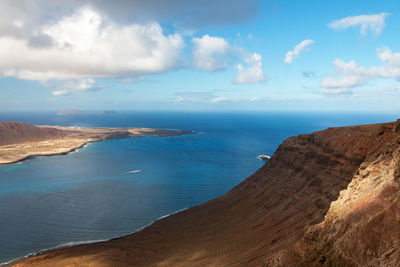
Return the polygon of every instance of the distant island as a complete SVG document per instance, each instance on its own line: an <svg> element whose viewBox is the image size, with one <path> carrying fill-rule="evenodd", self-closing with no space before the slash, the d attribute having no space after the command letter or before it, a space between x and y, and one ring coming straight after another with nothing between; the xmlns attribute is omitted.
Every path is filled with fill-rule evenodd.
<svg viewBox="0 0 400 267"><path fill-rule="evenodd" d="M305 134L286 139L264 166L225 195L197 206L164 218L133 234L103 242L53 250L11 263L17 266L296 266L398 266L400 255L400 206L400 119L396 122L372 125L332 128L311 134Z"/></svg>
<svg viewBox="0 0 400 267"><path fill-rule="evenodd" d="M91 142L96 142L106 140L145 136L173 136L194 133L189 131L162 129L138 128L85 128L73 127L51 126L36 126L29 124L17 122L0 122L0 164L4 164L15 163L36 156L45 156L69 153Z"/></svg>

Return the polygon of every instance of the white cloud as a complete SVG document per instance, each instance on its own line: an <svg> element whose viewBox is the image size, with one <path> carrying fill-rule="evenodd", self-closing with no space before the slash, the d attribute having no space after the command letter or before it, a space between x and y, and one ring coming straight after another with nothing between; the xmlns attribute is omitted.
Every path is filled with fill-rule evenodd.
<svg viewBox="0 0 400 267"><path fill-rule="evenodd" d="M400 79L400 53L393 53L389 48L385 47L376 50L378 58L384 63L380 66L373 66L369 68L356 64L356 62L352 60L347 63L339 59L334 60L335 71L334 72L335 76L339 76L339 78L329 77L325 79L321 82L322 93L326 90L336 89L340 93L340 89L347 90L350 88L361 86L374 79Z"/></svg>
<svg viewBox="0 0 400 267"><path fill-rule="evenodd" d="M367 80L366 77L361 76L347 75L339 79L334 79L336 78L329 77L323 80L321 86L326 89L328 88L332 89L341 88L349 88L356 87L361 85Z"/></svg>
<svg viewBox="0 0 400 267"><path fill-rule="evenodd" d="M350 27L360 27L360 32L363 37L367 34L368 30L376 36L380 35L382 31L385 26L385 18L390 14L386 13L379 13L381 14L364 15L354 16L350 16L342 19L336 20L327 25L333 29L340 30L346 29Z"/></svg>
<svg viewBox="0 0 400 267"><path fill-rule="evenodd" d="M73 92L80 91L93 91L102 88L102 85L98 84L94 79L87 78L89 79L78 79L66 81L54 82L48 83L50 82L44 82L45 86L50 87L57 88L51 91L54 96L62 96L67 95Z"/></svg>
<svg viewBox="0 0 400 267"><path fill-rule="evenodd" d="M252 97L248 100L255 102L259 101L262 99L259 97Z"/></svg>
<svg viewBox="0 0 400 267"><path fill-rule="evenodd" d="M181 36L177 34L169 35L164 35L161 26L156 23L144 24L134 24L123 26L114 23L90 7L83 7L71 15L63 18L55 23L42 25L36 30L38 36L47 36L53 44L45 49L30 46L28 39L20 38L10 35L0 36L0 68L4 76L10 76L22 79L45 81L51 79L65 79L126 76L138 76L143 74L165 72L179 67L179 61L184 44Z"/></svg>
<svg viewBox="0 0 400 267"><path fill-rule="evenodd" d="M220 97L215 97L210 100L212 103L217 103L225 101L229 100L228 99L224 97L218 96Z"/></svg>
<svg viewBox="0 0 400 267"><path fill-rule="evenodd" d="M189 102L208 103L217 103L221 102L228 101L228 99L224 97L216 95L213 91L203 91L199 92L193 91L195 92L183 92L177 93L173 99L171 99L175 102L180 102L178 103L185 102Z"/></svg>
<svg viewBox="0 0 400 267"><path fill-rule="evenodd" d="M121 11L114 10L113 15L104 9L102 4L97 5L94 0L84 7L76 0L54 2L49 0L38 0L42 5L36 2L14 1L5 0L0 2L0 34L0 77L11 77L28 80L34 80L49 84L48 81L66 80L65 85L58 84L52 93L56 95L64 95L79 90L69 84L81 84L83 80L107 77L114 77L120 79L141 77L146 74L163 73L183 67L184 56L183 51L185 43L180 34L165 34L159 23L138 23L139 20L119 20L115 14ZM248 70L241 69L242 77L239 81L244 82L256 82L262 78L261 59L257 62L249 60L245 50L231 45L224 38L205 35L200 38L193 38L193 67L208 71L215 71L230 67L243 58L246 63L250 64ZM106 0L104 5L110 6Z"/></svg>
<svg viewBox="0 0 400 267"><path fill-rule="evenodd" d="M192 54L194 67L203 70L212 72L228 68L236 61L244 61L245 66L241 63L236 65L236 69L238 70L238 76L234 79L234 83L258 83L266 80L262 67L262 56L256 53L252 54L242 48L231 46L224 38L218 37L213 37L205 34L202 38L193 38L192 42L194 46Z"/></svg>
<svg viewBox="0 0 400 267"><path fill-rule="evenodd" d="M377 49L377 53L380 60L384 62L390 66L396 67L400 68L400 53L394 53L387 47L383 47L385 48Z"/></svg>
<svg viewBox="0 0 400 267"><path fill-rule="evenodd" d="M326 88L322 88L320 92L321 94L328 95L351 95L352 93L353 92L349 89L345 88L334 88L330 89Z"/></svg>
<svg viewBox="0 0 400 267"><path fill-rule="evenodd" d="M210 102L211 99L217 97L214 93L213 91L189 91L187 92L180 92L176 94L175 95L175 99L174 97L173 101L178 102Z"/></svg>
<svg viewBox="0 0 400 267"><path fill-rule="evenodd" d="M303 40L303 41L296 45L292 51L288 51L285 57L284 62L287 64L292 64L294 59L298 57L302 51L309 50L309 46L313 44L315 42L312 40Z"/></svg>
<svg viewBox="0 0 400 267"><path fill-rule="evenodd" d="M185 102L186 101L184 97L180 96L178 96L174 99L172 100L175 102L179 102L177 103Z"/></svg>
<svg viewBox="0 0 400 267"><path fill-rule="evenodd" d="M254 53L252 54L246 53L244 60L248 66L247 70L242 64L238 64L236 67L238 72L238 76L234 79L234 82L239 84L250 83L257 83L261 82L266 81L267 78L264 75L264 74L262 66L262 57L260 54Z"/></svg>
<svg viewBox="0 0 400 267"><path fill-rule="evenodd" d="M193 65L197 68L208 71L217 71L229 67L230 63L230 57L232 56L233 48L229 44L224 38L217 37L213 37L205 34L202 38L193 38L192 42L194 46L192 53L193 61Z"/></svg>

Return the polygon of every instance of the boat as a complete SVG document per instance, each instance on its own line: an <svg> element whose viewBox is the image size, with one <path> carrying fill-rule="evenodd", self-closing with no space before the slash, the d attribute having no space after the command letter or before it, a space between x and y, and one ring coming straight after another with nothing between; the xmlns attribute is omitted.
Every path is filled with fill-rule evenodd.
<svg viewBox="0 0 400 267"><path fill-rule="evenodd" d="M267 155L263 154L262 154L258 156L259 159L264 160L269 160L271 157Z"/></svg>

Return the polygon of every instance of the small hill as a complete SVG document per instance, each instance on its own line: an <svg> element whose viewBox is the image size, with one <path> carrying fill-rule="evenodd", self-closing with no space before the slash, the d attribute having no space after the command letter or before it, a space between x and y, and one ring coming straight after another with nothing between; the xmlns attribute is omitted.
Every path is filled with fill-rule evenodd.
<svg viewBox="0 0 400 267"><path fill-rule="evenodd" d="M66 134L64 131L52 128L33 126L34 125L18 122L0 122L0 145L5 145L19 143L29 141L37 141L58 138L64 137Z"/></svg>

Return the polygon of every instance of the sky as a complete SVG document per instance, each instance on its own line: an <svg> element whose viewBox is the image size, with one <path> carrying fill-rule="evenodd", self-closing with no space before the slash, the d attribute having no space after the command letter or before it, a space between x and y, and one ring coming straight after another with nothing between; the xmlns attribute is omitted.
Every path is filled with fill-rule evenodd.
<svg viewBox="0 0 400 267"><path fill-rule="evenodd" d="M93 110L222 110L274 110L399 112L400 105L400 0L368 1L347 1L337 0L315 1L203 0L199 1L177 0L57 0L0 0L0 111L38 111L68 109Z"/></svg>

